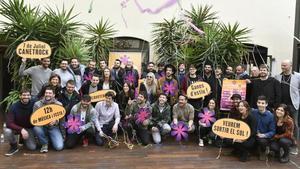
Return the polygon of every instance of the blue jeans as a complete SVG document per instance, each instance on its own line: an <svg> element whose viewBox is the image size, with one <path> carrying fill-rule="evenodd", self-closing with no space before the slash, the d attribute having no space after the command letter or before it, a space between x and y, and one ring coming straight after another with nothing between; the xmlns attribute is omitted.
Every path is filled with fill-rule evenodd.
<svg viewBox="0 0 300 169"><path fill-rule="evenodd" d="M29 136L27 139L23 139L25 145L28 150L35 150L36 148L36 144L34 134L32 129L24 129L28 132ZM4 128L4 134L6 139L7 139L11 146L16 145L17 143L16 132L13 130L9 128ZM21 135L20 133L20 137L22 137Z"/></svg>
<svg viewBox="0 0 300 169"><path fill-rule="evenodd" d="M47 133L51 141L53 148L57 151L62 150L64 146L64 141L61 133L59 127L55 126L49 126L51 127L45 126L35 126L33 129L36 135L37 136L40 143L41 144L43 145L48 144L48 140L47 135Z"/></svg>

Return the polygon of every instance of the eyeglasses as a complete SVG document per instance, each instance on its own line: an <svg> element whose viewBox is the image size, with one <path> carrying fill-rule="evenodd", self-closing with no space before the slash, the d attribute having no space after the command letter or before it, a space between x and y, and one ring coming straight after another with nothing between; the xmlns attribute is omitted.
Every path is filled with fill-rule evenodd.
<svg viewBox="0 0 300 169"><path fill-rule="evenodd" d="M152 76L145 76L148 78L152 78Z"/></svg>

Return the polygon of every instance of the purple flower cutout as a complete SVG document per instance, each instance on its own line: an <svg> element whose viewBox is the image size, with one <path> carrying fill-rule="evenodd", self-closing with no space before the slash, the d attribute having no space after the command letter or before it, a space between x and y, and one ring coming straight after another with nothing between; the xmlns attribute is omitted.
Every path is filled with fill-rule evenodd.
<svg viewBox="0 0 300 169"><path fill-rule="evenodd" d="M172 124L171 128L172 127L171 135L175 137L176 137L176 141L187 140L188 138L188 127L184 122L180 121L179 121L177 125L173 124Z"/></svg>
<svg viewBox="0 0 300 169"><path fill-rule="evenodd" d="M167 81L165 81L162 87L163 92L167 95L175 96L175 92L177 91L177 87L178 86L174 85L174 81L173 80L169 82Z"/></svg>
<svg viewBox="0 0 300 169"><path fill-rule="evenodd" d="M135 116L136 122L135 120L136 124L140 124L144 122L146 120L150 118L150 110L147 108L140 108L138 112Z"/></svg>
<svg viewBox="0 0 300 169"><path fill-rule="evenodd" d="M126 55L122 56L121 55L120 59L122 63L122 64L126 65L127 63L130 58Z"/></svg>
<svg viewBox="0 0 300 169"><path fill-rule="evenodd" d="M125 81L132 83L134 83L134 79L135 79L133 72L128 72L125 76Z"/></svg>
<svg viewBox="0 0 300 169"><path fill-rule="evenodd" d="M206 127L210 127L216 120L215 116L215 112L213 111L208 110L208 108L204 108L203 111L204 112L201 112L198 114L199 120L201 123L205 123L206 125Z"/></svg>
<svg viewBox="0 0 300 169"><path fill-rule="evenodd" d="M79 115L72 116L74 115L71 114L67 116L67 120L68 118L67 122L64 123L64 127L67 128L67 132L70 134L76 133L79 134L80 132L80 126L81 126L85 123L82 121L81 120Z"/></svg>

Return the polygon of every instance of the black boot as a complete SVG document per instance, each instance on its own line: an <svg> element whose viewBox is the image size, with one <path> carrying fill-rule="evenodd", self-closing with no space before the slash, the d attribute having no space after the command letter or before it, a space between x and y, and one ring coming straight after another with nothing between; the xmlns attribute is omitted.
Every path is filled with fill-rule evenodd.
<svg viewBox="0 0 300 169"><path fill-rule="evenodd" d="M242 151L240 156L240 160L241 162L245 162L248 161L248 155L249 155L248 151Z"/></svg>

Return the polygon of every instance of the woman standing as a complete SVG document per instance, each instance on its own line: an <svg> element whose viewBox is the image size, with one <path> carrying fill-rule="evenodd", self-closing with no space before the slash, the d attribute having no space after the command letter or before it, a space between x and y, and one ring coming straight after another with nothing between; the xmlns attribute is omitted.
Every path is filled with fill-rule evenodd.
<svg viewBox="0 0 300 169"><path fill-rule="evenodd" d="M275 112L276 124L276 133L274 136L270 146L271 150L275 151L279 156L279 160L281 163L285 163L289 161L289 149L293 144L295 141L293 137L294 126L293 119L289 116L288 112L288 108L286 104L281 104L276 108Z"/></svg>
<svg viewBox="0 0 300 169"><path fill-rule="evenodd" d="M115 80L112 79L111 72L109 68L105 68L103 71L103 76L102 74L103 79L100 79L99 85L103 88L100 90L109 90L107 89L114 90L116 93L117 89L117 85L115 81Z"/></svg>
<svg viewBox="0 0 300 169"><path fill-rule="evenodd" d="M157 81L155 77L155 74L151 72L147 73L146 79L140 84L139 92L143 92L147 93L147 100L149 103L150 104L154 103L157 99Z"/></svg>

